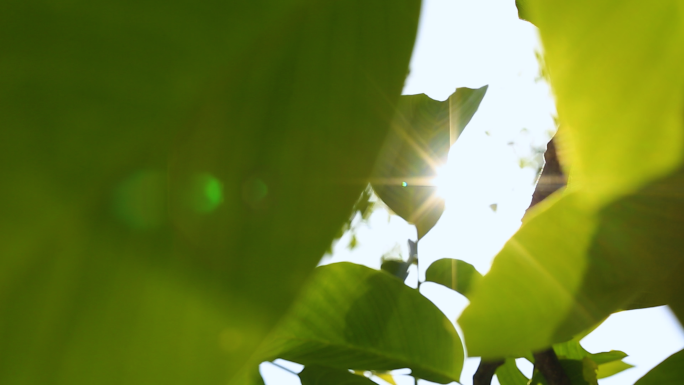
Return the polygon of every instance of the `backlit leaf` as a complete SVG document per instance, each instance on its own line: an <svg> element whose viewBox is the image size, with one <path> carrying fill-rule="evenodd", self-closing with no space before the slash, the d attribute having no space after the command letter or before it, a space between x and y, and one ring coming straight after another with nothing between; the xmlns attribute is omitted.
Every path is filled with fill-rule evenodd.
<svg viewBox="0 0 684 385"><path fill-rule="evenodd" d="M461 342L453 326L440 310L418 292L388 274L362 266L349 263L338 263L318 268L312 280L269 341L260 355L267 359L280 358L306 365L321 365L343 369L388 371L403 368L411 368L413 376L434 382L443 383L458 381L464 358Z"/></svg>
<svg viewBox="0 0 684 385"><path fill-rule="evenodd" d="M452 289L467 297L472 289L481 281L482 275L470 264L461 260L453 259L441 259L432 263L428 268L426 272L426 281L434 282Z"/></svg>
<svg viewBox="0 0 684 385"><path fill-rule="evenodd" d="M419 240L431 229L442 215L444 208L444 200L435 194L436 188L433 183L438 168L445 165L450 146L462 132L477 110L487 90L487 86L478 89L460 88L444 102L434 100L423 94L415 95L404 95L400 99L390 131L373 173L372 185L375 192L392 211L417 227Z"/></svg>
<svg viewBox="0 0 684 385"><path fill-rule="evenodd" d="M638 1L577 1L560 3L537 0L527 0L524 6L533 14L544 44L545 60L556 99L560 123L558 142L569 176L568 193L560 193L534 208L522 227L497 256L490 272L483 280L460 320L470 352L492 358L539 349L568 339L619 309L670 303L678 316L684 317L684 309L680 306L684 260L681 256L684 240L679 231L684 225L684 174L682 164L684 141L684 72L679 68L684 56L684 5L678 1L663 1L654 6Z"/></svg>

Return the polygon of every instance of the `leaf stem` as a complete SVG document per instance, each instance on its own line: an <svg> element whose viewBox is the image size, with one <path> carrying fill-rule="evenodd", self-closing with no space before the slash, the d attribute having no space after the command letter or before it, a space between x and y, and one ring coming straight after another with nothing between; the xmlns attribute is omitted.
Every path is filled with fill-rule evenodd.
<svg viewBox="0 0 684 385"><path fill-rule="evenodd" d="M418 244L419 240L413 241L409 239L408 241L409 249L409 257L407 262L408 268L415 262L417 269L417 290L419 290L422 283L420 279L419 271Z"/></svg>

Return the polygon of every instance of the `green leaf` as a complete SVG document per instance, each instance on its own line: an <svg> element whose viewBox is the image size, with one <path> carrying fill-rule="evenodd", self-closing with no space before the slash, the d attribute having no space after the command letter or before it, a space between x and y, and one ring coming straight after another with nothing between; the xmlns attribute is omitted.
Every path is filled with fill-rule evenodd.
<svg viewBox="0 0 684 385"><path fill-rule="evenodd" d="M578 337L564 343L554 344L553 349L558 357L564 359L577 359L575 360L590 359L597 367L597 379L606 378L630 368L634 366L622 361L623 358L627 357L626 353L619 351L613 351L597 353L592 354L585 350L579 343L580 338Z"/></svg>
<svg viewBox="0 0 684 385"><path fill-rule="evenodd" d="M569 378L571 385L598 385L596 374L596 364L589 359L586 358L582 360L566 359L559 360L561 366ZM530 382L530 385L549 385L546 378L538 371L536 369Z"/></svg>
<svg viewBox="0 0 684 385"><path fill-rule="evenodd" d="M506 359L504 364L498 367L495 373L500 384L501 385L528 385L529 379L521 372L516 364L515 359Z"/></svg>
<svg viewBox="0 0 684 385"><path fill-rule="evenodd" d="M351 373L347 370L331 368L318 365L311 365L305 367L299 375L302 385L377 385L372 381L365 377Z"/></svg>
<svg viewBox="0 0 684 385"><path fill-rule="evenodd" d="M629 355L625 353L620 351L613 351L591 354L589 356L596 364L600 365L617 361L621 360Z"/></svg>
<svg viewBox="0 0 684 385"><path fill-rule="evenodd" d="M471 291L482 279L482 275L470 264L461 260L453 259L441 259L432 263L426 271L426 281L434 282L452 289L467 297Z"/></svg>
<svg viewBox="0 0 684 385"><path fill-rule="evenodd" d="M667 0L653 4L614 0L579 0L560 5L543 0L526 0L526 6L534 15L544 46L544 56L556 98L561 128L559 132L565 161L571 168L570 179L575 188L582 189L589 204L604 204L633 191L659 177L666 176L682 166L684 143L681 114L684 103L684 74L679 67L684 58L684 30L681 26L682 16L681 1Z"/></svg>
<svg viewBox="0 0 684 385"><path fill-rule="evenodd" d="M587 213L582 211L575 202L574 197L571 193L561 199L551 197L538 205L551 207L539 215L532 215L523 226L498 254L489 272L470 296L470 303L458 320L463 330L469 354L494 359L501 357L522 357L526 352L540 350L555 343L566 341L582 330L555 337L557 326L562 322L574 299L572 294L582 281L584 251L590 243L593 227ZM574 229L570 237L567 229Z"/></svg>
<svg viewBox="0 0 684 385"><path fill-rule="evenodd" d="M598 364L597 375L597 379L601 379L606 378L631 368L635 366L619 360L602 364Z"/></svg>
<svg viewBox="0 0 684 385"><path fill-rule="evenodd" d="M559 358L572 359L576 359L580 360L591 355L590 353L583 348L580 344L578 339L573 339L563 343L554 344L553 349L555 353Z"/></svg>
<svg viewBox="0 0 684 385"><path fill-rule="evenodd" d="M487 86L478 89L460 88L444 102L434 100L423 94L401 96L390 131L373 173L372 186L375 192L392 211L417 227L419 240L439 221L444 209L444 200L435 195L436 189L433 182L438 167L445 165L450 146L460 134L476 112L487 90Z"/></svg>
<svg viewBox="0 0 684 385"><path fill-rule="evenodd" d="M684 199L681 194L684 183L684 126L681 115L684 104L684 73L679 69L684 57L683 15L680 1L663 1L654 6L638 2L582 0L559 4L538 0L528 0L526 4L539 28L545 48L545 59L556 98L561 128L558 133L559 155L570 172L568 189L531 210L530 217L498 255L459 321L465 333L469 353L494 358L539 349L568 339L614 312L626 308L665 303L676 305L684 285L679 278L684 272L684 261L681 257L684 239L677 230L684 226Z"/></svg>
<svg viewBox="0 0 684 385"><path fill-rule="evenodd" d="M531 16L530 11L528 5L529 0L516 0L515 3L518 12L518 16L521 20L525 20L533 23L534 25L532 14Z"/></svg>
<svg viewBox="0 0 684 385"><path fill-rule="evenodd" d="M576 359L590 358L593 361L598 365L620 360L628 356L626 353L619 351L612 350L608 352L594 353L590 353L581 346L579 342L579 338L575 338L571 340L563 343L554 344L553 347L554 351L559 358Z"/></svg>
<svg viewBox="0 0 684 385"><path fill-rule="evenodd" d="M225 384L235 376L288 307L349 214L367 182L386 133L406 75L418 21L420 0L319 2L308 0L220 1L50 2L7 0L0 5L1 74L0 99L0 162L3 166L0 194L0 347L0 384Z"/></svg>
<svg viewBox="0 0 684 385"><path fill-rule="evenodd" d="M684 383L684 350L682 350L672 355L650 371L635 383L635 385L672 385Z"/></svg>
<svg viewBox="0 0 684 385"><path fill-rule="evenodd" d="M338 263L318 268L312 280L277 330L273 334L260 355L266 359L281 358L307 365L317 364L342 369L369 370L391 370L410 367L413 376L434 382L443 383L458 381L464 358L461 342L452 324L429 300L388 274L362 266L349 263Z"/></svg>
<svg viewBox="0 0 684 385"><path fill-rule="evenodd" d="M454 143L466 127L478 109L488 89L487 85L477 89L472 89L464 87L456 89L458 90L448 98L449 108L450 142L450 145Z"/></svg>
<svg viewBox="0 0 684 385"><path fill-rule="evenodd" d="M381 266L381 271L387 272L391 275L396 277L403 281L405 281L409 274L408 269L411 265L406 261L395 259L388 259L382 261Z"/></svg>
<svg viewBox="0 0 684 385"><path fill-rule="evenodd" d="M683 266L679 251L684 247L684 240L677 230L684 225L684 200L678 196L684 185L684 173L657 182L632 195L618 200L594 215L580 203L576 192L547 203L547 209L530 218L499 254L490 272L483 280L460 320L471 353L493 356L538 349L567 339L620 309L642 293L645 287L654 288L661 282L659 290L663 302L676 295ZM495 315L511 314L503 319Z"/></svg>
<svg viewBox="0 0 684 385"><path fill-rule="evenodd" d="M264 381L259 370L258 366L256 367L249 366L244 368L240 373L233 378L233 383L243 385L265 385Z"/></svg>

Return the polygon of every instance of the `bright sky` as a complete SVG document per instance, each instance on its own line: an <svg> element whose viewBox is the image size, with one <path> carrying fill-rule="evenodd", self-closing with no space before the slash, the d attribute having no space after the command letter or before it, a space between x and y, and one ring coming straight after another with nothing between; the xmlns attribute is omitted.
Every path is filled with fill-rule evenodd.
<svg viewBox="0 0 684 385"><path fill-rule="evenodd" d="M553 119L554 105L548 85L540 78L535 52L540 50L536 28L530 24L519 20L514 0L424 0L418 37L411 64L411 72L404 87L404 94L424 93L436 100L444 100L458 87L476 88L488 84L489 88L479 110L451 150L446 175L450 183L446 192L447 208L439 223L421 240L419 248L420 276L424 279L424 270L435 260L447 257L462 259L472 264L482 273L488 271L493 258L510 236L517 230L534 188L533 183L540 157L534 151L543 147L555 130ZM637 367L598 382L602 385L631 384L665 358L684 347L684 334L669 309L662 307L615 314L581 343L590 352L621 350L630 356L624 360ZM356 231L358 246L352 250L347 249L351 234L347 234L334 246L333 255L323 263L349 261L379 269L381 255L392 252L407 256L407 239L416 239L415 229L397 216L390 216L385 209L377 209L366 224L361 224ZM427 283L421 286L421 292L433 301L454 323L468 302L458 294L436 284ZM292 385L300 383L297 377L265 362L260 368L267 385ZM470 385L480 359L467 359L461 384ZM413 385L412 377L397 375L397 385ZM523 360L518 361L525 375L531 376L532 365ZM406 283L416 282L415 270ZM296 372L300 366L290 365Z"/></svg>

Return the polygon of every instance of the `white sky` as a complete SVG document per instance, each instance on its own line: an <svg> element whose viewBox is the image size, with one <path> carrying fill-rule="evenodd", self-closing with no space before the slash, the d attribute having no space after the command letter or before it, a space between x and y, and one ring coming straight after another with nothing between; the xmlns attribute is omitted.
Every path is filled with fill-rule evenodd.
<svg viewBox="0 0 684 385"><path fill-rule="evenodd" d="M447 192L447 209L438 224L421 240L419 250L420 276L424 278L424 270L434 261L445 257L462 259L472 264L483 273L488 271L493 257L520 225L520 219L530 202L539 156L535 157L533 149L543 147L554 131L554 105L547 83L538 79L539 71L535 53L539 46L536 27L518 19L514 0L424 0L418 37L411 63L411 72L404 87L404 94L424 93L436 100L444 100L458 87L476 88L488 84L489 88L479 110L450 152L448 174L451 184ZM602 385L631 384L669 355L684 348L684 334L669 310L663 307L615 314L581 343L590 352L621 350L630 356L624 360L637 367L598 382ZM407 257L406 239L416 239L415 229L400 218L378 208L367 224L361 224L356 231L358 245L353 251L347 248L351 235L347 234L334 246L333 255L323 263L349 261L379 268L381 255L394 250ZM438 285L427 283L421 286L421 292L433 301L454 323L468 302L458 294ZM297 377L265 362L260 368L267 385L287 385L300 383ZM470 385L480 359L467 359L461 384ZM399 385L414 384L410 376L395 376ZM522 359L521 368L529 377L533 366ZM416 275L414 271L406 283L415 282ZM495 213L489 206L495 202L498 208ZM521 168L521 160L529 164Z"/></svg>

